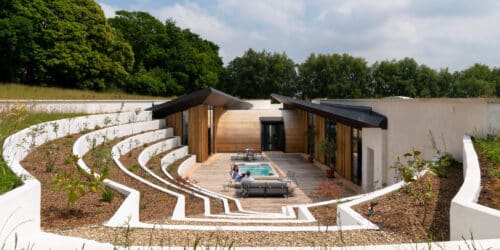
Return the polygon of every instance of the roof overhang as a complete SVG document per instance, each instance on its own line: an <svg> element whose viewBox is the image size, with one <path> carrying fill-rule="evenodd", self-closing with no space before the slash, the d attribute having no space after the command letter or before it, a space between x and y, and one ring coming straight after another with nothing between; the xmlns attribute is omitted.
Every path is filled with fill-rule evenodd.
<svg viewBox="0 0 500 250"><path fill-rule="evenodd" d="M383 129L387 129L387 118L379 113L374 112L371 108L367 107L345 105L327 104L318 104L305 101L289 97L276 94L270 95L275 99L289 107L304 110L326 118L329 118L350 126L358 128L369 127L378 127Z"/></svg>
<svg viewBox="0 0 500 250"><path fill-rule="evenodd" d="M150 109L153 113L153 118L157 119L162 118L175 113L186 110L192 107L203 104L213 106L221 106L227 109L250 109L253 105L216 89L212 88L205 88L192 93L164 103L154 106Z"/></svg>

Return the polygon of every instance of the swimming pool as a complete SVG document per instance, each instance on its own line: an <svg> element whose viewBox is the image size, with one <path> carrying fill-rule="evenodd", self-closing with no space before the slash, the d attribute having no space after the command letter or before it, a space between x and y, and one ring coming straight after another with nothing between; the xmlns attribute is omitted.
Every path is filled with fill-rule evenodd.
<svg viewBox="0 0 500 250"><path fill-rule="evenodd" d="M274 177L278 176L276 174L270 165L266 163L262 163L260 164L238 164L239 169L241 174L242 173L246 173L246 171L250 171L251 175L257 177L270 176Z"/></svg>

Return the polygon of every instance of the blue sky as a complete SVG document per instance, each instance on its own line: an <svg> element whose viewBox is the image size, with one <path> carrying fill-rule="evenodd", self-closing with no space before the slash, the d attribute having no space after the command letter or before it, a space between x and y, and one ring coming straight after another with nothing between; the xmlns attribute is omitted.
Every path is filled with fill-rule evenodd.
<svg viewBox="0 0 500 250"><path fill-rule="evenodd" d="M452 70L461 70L479 62L494 67L500 67L500 1L492 0L344 0L207 0L192 1L180 0L98 0L108 18L113 16L115 10L144 11L149 12L163 22L168 18L173 18L180 27L189 29L214 42L220 46L220 53L225 63L242 54L249 48L274 52L284 52L297 63L301 63L312 53L346 53L365 58L370 64L376 61L409 57L436 69L448 67Z"/></svg>

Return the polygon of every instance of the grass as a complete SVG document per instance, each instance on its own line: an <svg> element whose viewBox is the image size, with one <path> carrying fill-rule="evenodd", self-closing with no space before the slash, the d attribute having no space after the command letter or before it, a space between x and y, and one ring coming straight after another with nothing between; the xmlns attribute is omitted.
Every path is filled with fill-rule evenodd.
<svg viewBox="0 0 500 250"><path fill-rule="evenodd" d="M488 138L484 139L475 138L476 145L481 149L481 151L488 159L493 165L493 166L498 165L500 164L500 137L492 136L488 136ZM496 168L492 168L488 171L490 175L495 177L500 178L500 170L499 172Z"/></svg>
<svg viewBox="0 0 500 250"><path fill-rule="evenodd" d="M100 100L107 99L105 100L115 99L119 100L126 99L163 99L167 97L160 97L141 95L129 94L116 90L118 91L99 92L87 90L70 89L51 87L46 87L7 83L0 83L0 99L32 100L35 99L48 99L53 100L60 99L69 100L67 99L76 100Z"/></svg>
<svg viewBox="0 0 500 250"><path fill-rule="evenodd" d="M3 142L8 136L16 132L32 125L48 121L84 115L75 113L73 114L56 113L58 114L40 113L28 113L24 107L16 106L9 112L0 113L0 143L3 149ZM2 152L0 152L0 194L2 194L21 185L22 181L20 177L16 176L8 167L2 156Z"/></svg>

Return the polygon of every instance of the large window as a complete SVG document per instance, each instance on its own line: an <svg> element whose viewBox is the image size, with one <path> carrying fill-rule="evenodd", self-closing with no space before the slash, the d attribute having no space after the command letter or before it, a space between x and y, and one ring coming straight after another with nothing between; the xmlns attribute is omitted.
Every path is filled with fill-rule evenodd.
<svg viewBox="0 0 500 250"><path fill-rule="evenodd" d="M361 185L362 177L362 169L361 171L362 165L362 132L360 129L352 128L352 177L352 181L358 185Z"/></svg>
<svg viewBox="0 0 500 250"><path fill-rule="evenodd" d="M307 150L308 154L312 156L315 152L314 147L315 149L314 142L315 132L314 120L314 116L313 114L308 112L307 115L308 126L307 135Z"/></svg>
<svg viewBox="0 0 500 250"><path fill-rule="evenodd" d="M188 145L188 122L189 118L188 113L189 115L188 110L184 110L183 112L182 110L182 138L181 138L183 146L184 145Z"/></svg>
<svg viewBox="0 0 500 250"><path fill-rule="evenodd" d="M331 142L335 145L336 143L337 134L336 129L336 122L330 119L325 119L325 129L326 139ZM330 152L330 153L327 157L325 154L325 164L331 167L335 167L336 157L336 149L334 152Z"/></svg>

